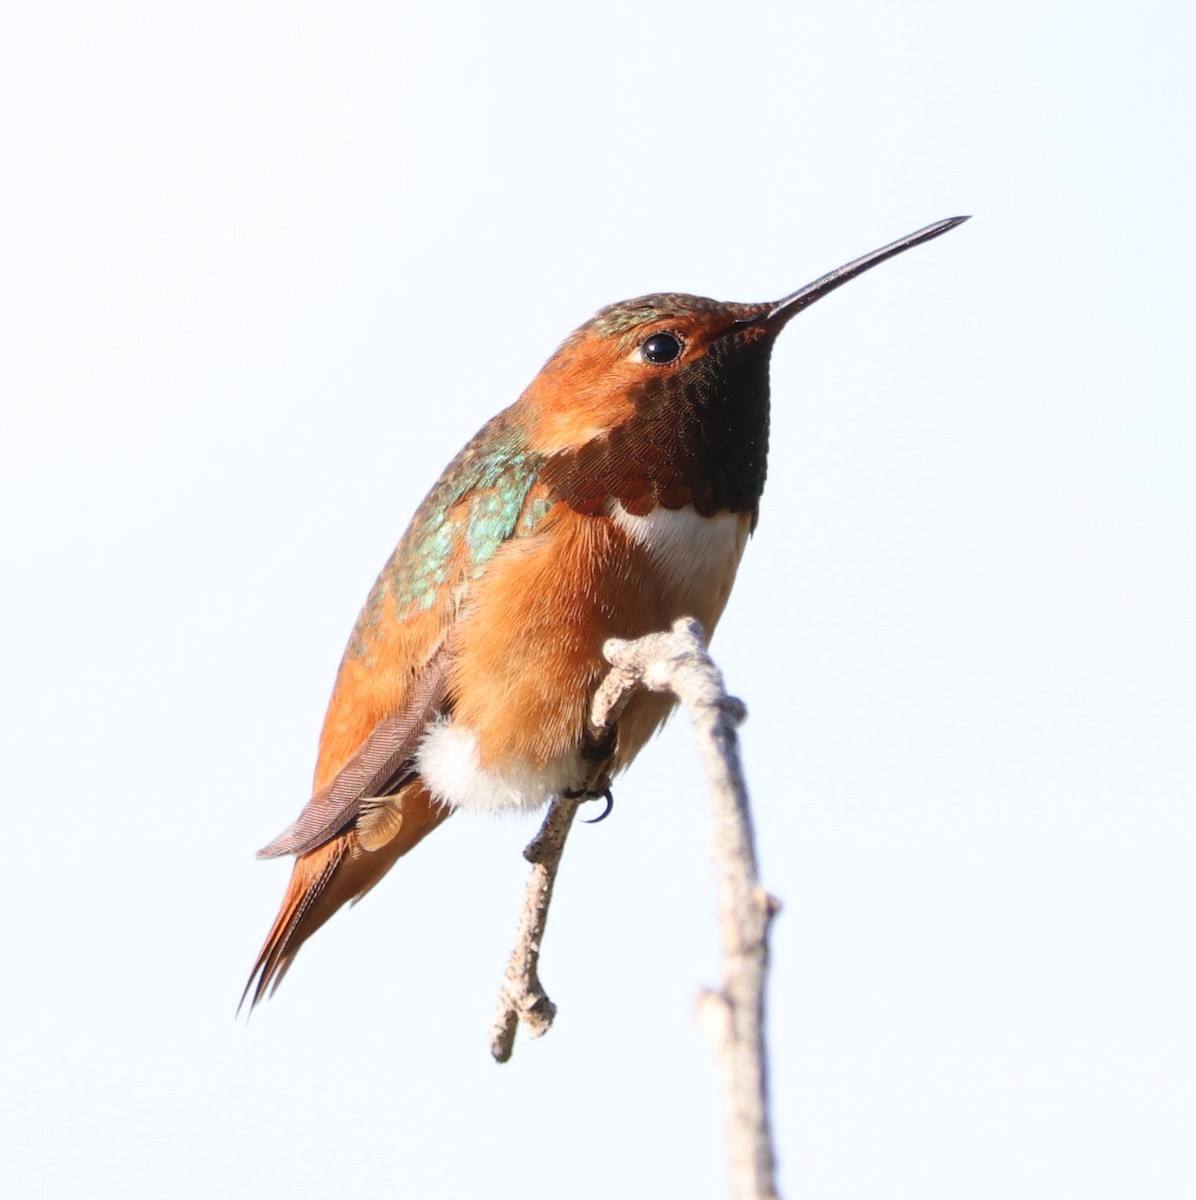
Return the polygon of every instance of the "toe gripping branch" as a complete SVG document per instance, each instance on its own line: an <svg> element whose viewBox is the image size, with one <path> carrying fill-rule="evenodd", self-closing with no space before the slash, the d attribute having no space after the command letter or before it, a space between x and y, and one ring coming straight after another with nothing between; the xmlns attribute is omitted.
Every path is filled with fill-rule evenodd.
<svg viewBox="0 0 1196 1200"><path fill-rule="evenodd" d="M583 823L594 824L604 821L612 812L614 801L610 783L609 768L617 739L617 725L613 723L596 732L588 732L580 751L583 761L591 765L590 781L587 787L564 792L564 797L581 799L582 801L603 800L606 806L597 817L586 819Z"/></svg>

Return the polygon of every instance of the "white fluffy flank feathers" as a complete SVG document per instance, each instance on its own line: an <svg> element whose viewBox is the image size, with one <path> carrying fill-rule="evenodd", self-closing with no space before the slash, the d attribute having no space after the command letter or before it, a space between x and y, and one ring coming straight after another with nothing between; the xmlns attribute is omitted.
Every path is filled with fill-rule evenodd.
<svg viewBox="0 0 1196 1200"><path fill-rule="evenodd" d="M499 766L482 767L479 762L475 735L470 729L454 725L450 719L443 719L429 728L419 749L416 760L418 770L437 800L451 807L486 813L532 811L541 807L554 795L575 785L581 774L581 763L575 753L539 768L519 760Z"/></svg>

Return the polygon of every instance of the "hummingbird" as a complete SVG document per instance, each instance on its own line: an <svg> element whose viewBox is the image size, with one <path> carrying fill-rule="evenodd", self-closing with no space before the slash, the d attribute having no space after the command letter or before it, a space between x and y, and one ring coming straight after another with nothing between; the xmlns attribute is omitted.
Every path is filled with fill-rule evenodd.
<svg viewBox="0 0 1196 1200"><path fill-rule="evenodd" d="M519 399L487 423L452 461L423 501L369 594L344 651L320 737L312 796L293 823L257 856L295 858L289 885L242 995L254 1006L278 986L304 942L338 910L368 893L398 860L459 809L492 813L534 811L561 794L602 796L668 716L672 699L644 691L636 695L600 745L587 738L587 718L595 691L608 669L601 650L609 638L635 639L690 615L712 634L727 602L747 540L756 527L768 460L770 355L777 336L797 313L874 266L961 224L962 216L939 221L861 257L773 303L728 303L686 294L653 294L607 306L566 338Z"/></svg>

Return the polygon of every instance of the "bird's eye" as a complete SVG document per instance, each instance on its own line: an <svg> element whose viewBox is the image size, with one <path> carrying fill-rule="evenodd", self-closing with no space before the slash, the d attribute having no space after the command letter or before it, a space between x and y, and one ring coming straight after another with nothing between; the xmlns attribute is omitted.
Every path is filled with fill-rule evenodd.
<svg viewBox="0 0 1196 1200"><path fill-rule="evenodd" d="M679 337L671 332L660 332L649 337L642 343L640 350L644 360L655 365L665 365L673 362L682 354L683 345Z"/></svg>

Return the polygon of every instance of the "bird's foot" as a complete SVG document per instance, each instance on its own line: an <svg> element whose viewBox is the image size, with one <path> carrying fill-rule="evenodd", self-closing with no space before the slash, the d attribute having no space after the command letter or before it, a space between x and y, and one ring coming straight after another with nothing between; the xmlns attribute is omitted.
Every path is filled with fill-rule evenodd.
<svg viewBox="0 0 1196 1200"><path fill-rule="evenodd" d="M605 820L613 808L613 795L609 785L601 786L603 790L589 789L580 789L562 792L563 797L573 799L580 799L584 802L594 800L605 800L605 805L603 812L595 818L586 819L584 823L594 824Z"/></svg>

